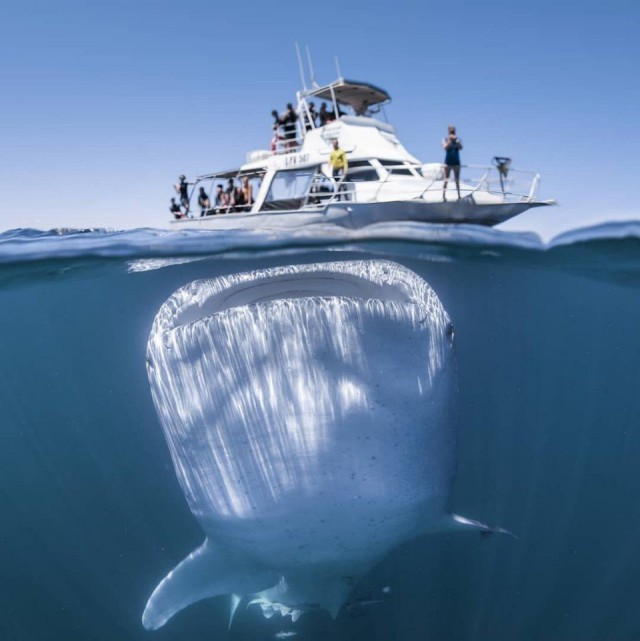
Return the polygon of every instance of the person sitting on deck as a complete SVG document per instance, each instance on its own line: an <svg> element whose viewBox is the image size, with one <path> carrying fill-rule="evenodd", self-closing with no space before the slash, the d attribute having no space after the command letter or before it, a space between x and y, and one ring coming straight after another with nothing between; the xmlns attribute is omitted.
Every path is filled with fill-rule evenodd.
<svg viewBox="0 0 640 641"><path fill-rule="evenodd" d="M174 215L175 219L180 219L184 217L184 215L179 204L176 203L175 198L171 198L170 212Z"/></svg>
<svg viewBox="0 0 640 641"><path fill-rule="evenodd" d="M229 178L228 181L227 187L225 191L227 211L225 213L231 211L235 204L235 189L234 182L233 178Z"/></svg>
<svg viewBox="0 0 640 641"><path fill-rule="evenodd" d="M199 191L198 200L198 204L200 208L200 214L202 218L205 214L210 208L210 200L203 187L200 187Z"/></svg>
<svg viewBox="0 0 640 641"><path fill-rule="evenodd" d="M233 194L233 198L234 208L235 211L243 211L246 209L245 205L247 204L245 200L244 192L242 186L238 185L240 186L235 187Z"/></svg>
<svg viewBox="0 0 640 641"><path fill-rule="evenodd" d="M250 209L250 206L253 205L254 201L252 193L253 189L249 181L249 177L245 175L242 179L243 184L242 189L244 201L247 209Z"/></svg>
<svg viewBox="0 0 640 641"><path fill-rule="evenodd" d="M218 213L223 204L223 196L224 194L223 189L223 185L219 183L216 186L216 194L214 200L214 208L216 213Z"/></svg>
<svg viewBox="0 0 640 641"><path fill-rule="evenodd" d="M231 197L228 191L220 191L220 206L218 209L218 213L228 213L230 209L231 205ZM223 185L220 185L221 190Z"/></svg>

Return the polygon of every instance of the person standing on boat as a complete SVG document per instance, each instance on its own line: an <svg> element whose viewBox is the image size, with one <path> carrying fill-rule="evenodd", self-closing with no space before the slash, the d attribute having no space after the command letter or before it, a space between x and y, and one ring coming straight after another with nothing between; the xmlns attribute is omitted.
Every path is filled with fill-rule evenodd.
<svg viewBox="0 0 640 641"><path fill-rule="evenodd" d="M460 158L459 151L463 148L461 139L457 137L455 126L450 125L448 128L448 133L447 137L443 139L442 144L445 151L444 173L443 194L443 200L446 201L446 192L449 176L453 170L458 196L460 200Z"/></svg>
<svg viewBox="0 0 640 641"><path fill-rule="evenodd" d="M326 103L322 102L318 116L320 126L323 126L329 122L329 112L327 111L327 107Z"/></svg>
<svg viewBox="0 0 640 641"><path fill-rule="evenodd" d="M316 112L314 103L308 102L307 109L303 111L305 128L306 131L309 131L315 128L316 124L316 120L318 116L317 112Z"/></svg>
<svg viewBox="0 0 640 641"><path fill-rule="evenodd" d="M276 129L284 124L277 111L276 110L272 110L271 114L274 119L273 128Z"/></svg>
<svg viewBox="0 0 640 641"><path fill-rule="evenodd" d="M329 164L332 172L332 176L338 185L338 194L337 199L340 200L339 192L342 190L342 183L348 169L348 162L346 152L341 148L340 148L338 139L333 139L333 149L330 153Z"/></svg>
<svg viewBox="0 0 640 641"><path fill-rule="evenodd" d="M188 214L190 206L189 202L189 198L188 189L189 184L186 180L185 175L179 175L179 183L175 185L176 192L179 194L180 202L181 206L185 209L184 214Z"/></svg>
<svg viewBox="0 0 640 641"><path fill-rule="evenodd" d="M298 115L293 107L292 103L288 103L286 110L280 119L283 124L284 135L286 143L285 142L286 149L293 149L296 145L296 124L298 119Z"/></svg>
<svg viewBox="0 0 640 641"><path fill-rule="evenodd" d="M210 200L203 187L200 187L198 198L198 204L200 208L200 217L204 216L206 212L210 209Z"/></svg>
<svg viewBox="0 0 640 641"><path fill-rule="evenodd" d="M320 122L320 126L327 124L336 120L336 111L328 111L326 103L322 103L318 116ZM346 115L338 109L338 116Z"/></svg>

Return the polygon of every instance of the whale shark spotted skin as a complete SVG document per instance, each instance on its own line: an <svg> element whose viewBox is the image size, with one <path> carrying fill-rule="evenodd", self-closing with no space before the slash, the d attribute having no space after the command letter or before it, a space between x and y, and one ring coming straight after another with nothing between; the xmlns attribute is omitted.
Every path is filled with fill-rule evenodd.
<svg viewBox="0 0 640 641"><path fill-rule="evenodd" d="M458 525L490 529L472 520L446 514L445 506L454 474L456 381L451 320L436 295L424 280L403 266L388 261L370 260L281 267L191 282L174 293L158 311L148 342L147 369L153 398L178 478L191 510L207 535L203 543L168 574L150 596L142 618L145 628L158 629L177 612L199 600L217 595L232 594L232 616L240 597L250 596L266 616L289 614L294 621L305 609L324 608L335 617L360 577L394 547L421 534Z"/></svg>

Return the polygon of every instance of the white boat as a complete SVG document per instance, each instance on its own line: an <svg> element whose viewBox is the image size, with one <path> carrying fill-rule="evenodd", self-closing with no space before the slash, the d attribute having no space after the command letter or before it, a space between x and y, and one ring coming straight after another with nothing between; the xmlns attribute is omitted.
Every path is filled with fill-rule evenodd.
<svg viewBox="0 0 640 641"><path fill-rule="evenodd" d="M319 223L328 223L355 228L382 221L419 221L433 223L468 223L495 225L534 207L554 203L536 200L540 179L537 173L511 170L507 159L498 159L492 167L463 166L459 194L452 176L444 190L443 165L439 163L424 164L407 150L397 138L395 128L387 122L384 107L391 99L387 92L373 85L340 78L331 84L301 90L297 94L297 121L286 139L276 136L270 150L251 151L247 156L247 162L237 169L201 175L188 184L189 206L185 216L169 222L172 229L217 229L290 228ZM218 184L227 189L231 181L236 186L246 179L251 187L251 202L214 206ZM339 180L332 178L328 160L335 138L347 154L348 170ZM334 120L322 124L310 116L310 104L313 99L328 102ZM208 208L197 206L201 187L211 203Z"/></svg>

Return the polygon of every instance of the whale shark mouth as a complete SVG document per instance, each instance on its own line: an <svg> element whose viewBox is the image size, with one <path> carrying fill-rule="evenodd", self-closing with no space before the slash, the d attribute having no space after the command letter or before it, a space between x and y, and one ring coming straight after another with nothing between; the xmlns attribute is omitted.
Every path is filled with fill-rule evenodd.
<svg viewBox="0 0 640 641"><path fill-rule="evenodd" d="M425 282L413 272L396 263L382 260L337 262L279 267L219 277L215 279L195 281L178 290L164 305L156 317L151 334L157 336L177 328L226 310L277 300L291 300L307 298L337 298L357 300L372 300L416 307L423 316L429 315L432 323L439 325L448 325L450 320L434 291Z"/></svg>
<svg viewBox="0 0 640 641"><path fill-rule="evenodd" d="M450 406L452 325L445 309L427 283L405 267L388 261L368 260L279 267L191 282L174 293L157 313L148 342L147 365L153 399L185 498L208 538L163 580L150 597L143 620L145 627L157 628L182 608L202 598L224 594L256 595L263 612L299 612L301 604L317 603L334 615L354 585L343 576L359 576L394 546L423 532L429 518L441 517L453 467L453 432L448 414Z"/></svg>

